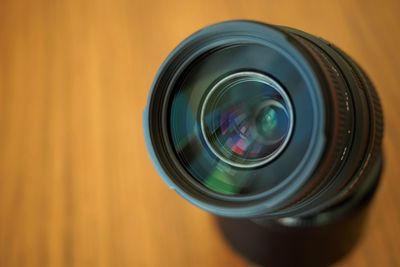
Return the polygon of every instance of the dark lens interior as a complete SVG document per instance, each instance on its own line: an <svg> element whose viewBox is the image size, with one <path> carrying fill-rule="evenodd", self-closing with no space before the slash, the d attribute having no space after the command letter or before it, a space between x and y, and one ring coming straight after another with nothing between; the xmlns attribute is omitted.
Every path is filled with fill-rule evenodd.
<svg viewBox="0 0 400 267"><path fill-rule="evenodd" d="M169 108L167 114L169 128L168 132L173 151L180 164L191 177L186 180L191 182L201 190L207 189L220 195L251 197L269 193L284 187L288 182L299 181L296 169L302 168L307 161L306 155L316 152L312 145L316 116L321 113L313 113L312 95L296 65L290 63L289 59L274 49L267 46L255 44L242 44L222 47L195 59L176 83L166 104ZM303 114L295 117L294 114Z"/></svg>
<svg viewBox="0 0 400 267"><path fill-rule="evenodd" d="M223 161L236 167L247 168L259 166L267 163L272 160L283 150L289 139L293 123L292 109L288 98L283 88L276 82L268 76L254 72L238 72L223 78L210 90L204 102L201 114L202 132L207 143L214 154Z"/></svg>

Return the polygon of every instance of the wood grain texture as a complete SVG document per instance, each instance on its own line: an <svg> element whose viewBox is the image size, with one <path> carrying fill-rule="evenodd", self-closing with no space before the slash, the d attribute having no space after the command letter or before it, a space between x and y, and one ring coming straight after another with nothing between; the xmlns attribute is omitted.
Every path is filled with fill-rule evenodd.
<svg viewBox="0 0 400 267"><path fill-rule="evenodd" d="M385 113L385 146L386 166L380 188L374 202L366 233L362 241L348 257L339 262L337 266L400 266L400 101L400 2L395 0L367 1L226 1L215 0L183 1L140 1L124 0L102 1L0 0L0 266L209 266L246 266L250 264L234 253L224 241L210 215L189 204L167 188L155 172L145 149L142 125L142 114L151 82L160 64L172 49L184 38L205 25L229 19L252 19L295 27L328 39L352 55L367 71L379 90Z"/></svg>

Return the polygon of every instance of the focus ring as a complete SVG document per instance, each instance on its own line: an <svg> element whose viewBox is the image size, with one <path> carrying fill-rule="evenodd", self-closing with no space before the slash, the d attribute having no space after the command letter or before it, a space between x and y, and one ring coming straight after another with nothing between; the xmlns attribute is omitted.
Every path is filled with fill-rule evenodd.
<svg viewBox="0 0 400 267"><path fill-rule="evenodd" d="M328 109L333 111L330 115L329 120L337 126L327 125L326 134L329 139L330 144L326 152L325 162L327 163L325 168L319 168L325 170L324 174L318 173L318 177L322 179L303 200L307 199L307 197L319 191L327 185L335 175L339 173L342 166L346 160L347 153L353 132L353 123L351 114L352 110L352 106L351 95L333 60L328 57L320 48L310 41L294 34L293 35L311 54L318 63L325 76L329 89L325 92L332 92L327 97L333 108L329 107ZM331 132L333 128L335 131Z"/></svg>
<svg viewBox="0 0 400 267"><path fill-rule="evenodd" d="M366 97L369 103L370 113L370 139L369 146L367 150L367 155L357 175L357 179L353 180L348 187L348 191L355 189L357 184L363 180L364 174L369 173L375 162L377 161L381 154L381 147L383 136L383 113L380 101L374 86L362 68L350 57L340 49L332 44L329 45L341 55L351 67L351 70L355 78L360 85L360 89L362 90Z"/></svg>

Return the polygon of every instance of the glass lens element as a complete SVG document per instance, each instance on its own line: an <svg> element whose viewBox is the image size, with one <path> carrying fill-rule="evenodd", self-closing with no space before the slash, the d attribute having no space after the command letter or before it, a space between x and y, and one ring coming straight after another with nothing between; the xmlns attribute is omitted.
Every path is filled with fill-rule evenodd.
<svg viewBox="0 0 400 267"><path fill-rule="evenodd" d="M201 127L203 136L211 151L221 160L233 166L243 168L250 168L260 166L274 159L283 150L289 139L293 126L293 111L288 97L283 88L271 78L261 73L245 71L232 74L222 79L213 86L204 100L201 111Z"/></svg>
<svg viewBox="0 0 400 267"><path fill-rule="evenodd" d="M308 132L314 123L313 117L306 113L296 119L294 115L296 105L302 112L306 109L304 104L309 103L309 95L307 87L295 66L289 62L287 58L270 47L253 44L226 46L194 61L176 83L168 98L168 134L174 152L179 162L188 174L188 181L194 186L222 195L250 197L283 188L292 179L290 175L293 171L287 164L297 166L303 159L303 155L298 152L307 150L311 136ZM276 73L273 77L266 73ZM302 126L296 128L296 122ZM276 160L279 154L280 160Z"/></svg>

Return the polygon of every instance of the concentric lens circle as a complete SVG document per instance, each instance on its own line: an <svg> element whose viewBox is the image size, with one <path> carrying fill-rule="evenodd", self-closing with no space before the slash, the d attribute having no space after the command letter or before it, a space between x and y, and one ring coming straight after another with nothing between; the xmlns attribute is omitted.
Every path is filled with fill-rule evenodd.
<svg viewBox="0 0 400 267"><path fill-rule="evenodd" d="M222 161L233 166L243 168L251 168L263 165L271 161L281 153L289 141L294 124L293 110L289 99L284 89L273 79L263 74L256 72L245 71L235 73L227 76L218 81L211 89L205 98L201 110L201 128L203 136L210 150Z"/></svg>

